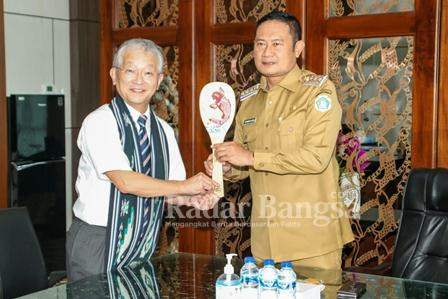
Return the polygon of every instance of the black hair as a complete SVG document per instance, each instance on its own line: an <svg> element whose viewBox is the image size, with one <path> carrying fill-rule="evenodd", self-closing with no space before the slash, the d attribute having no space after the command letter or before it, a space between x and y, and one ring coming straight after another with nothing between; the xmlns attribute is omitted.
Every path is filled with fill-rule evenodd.
<svg viewBox="0 0 448 299"><path fill-rule="evenodd" d="M301 40L301 33L302 35L301 27L300 23L296 17L292 15L287 13L274 10L266 15L259 19L256 25L256 30L263 23L267 21L275 20L280 21L286 23L289 27L293 37L293 46L295 45L297 41Z"/></svg>

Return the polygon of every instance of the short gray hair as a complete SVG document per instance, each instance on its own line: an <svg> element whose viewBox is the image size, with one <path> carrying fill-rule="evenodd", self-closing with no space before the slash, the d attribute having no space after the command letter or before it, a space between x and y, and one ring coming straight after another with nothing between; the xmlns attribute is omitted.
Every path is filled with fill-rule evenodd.
<svg viewBox="0 0 448 299"><path fill-rule="evenodd" d="M135 38L137 39L132 39L128 40L121 44L114 54L113 61L113 67L120 68L122 63L124 53L127 49L135 47L141 48L145 52L152 52L156 57L158 61L158 69L159 73L163 73L164 60L162 48L156 44L152 41L147 39Z"/></svg>

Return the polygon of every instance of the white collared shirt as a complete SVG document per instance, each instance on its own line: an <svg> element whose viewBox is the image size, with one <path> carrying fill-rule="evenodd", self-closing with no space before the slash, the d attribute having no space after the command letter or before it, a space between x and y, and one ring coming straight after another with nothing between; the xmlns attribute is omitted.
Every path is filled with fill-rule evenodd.
<svg viewBox="0 0 448 299"><path fill-rule="evenodd" d="M129 160L125 154L120 141L118 128L114 114L107 103L89 114L83 121L78 138L77 143L81 153L78 170L78 175L76 183L76 189L78 197L73 207L73 211L76 217L92 225L107 226L110 195L111 182L104 173L108 171L117 170L132 171ZM168 145L170 162L169 173L169 180L184 180L186 177L185 169L173 129L164 121L158 118L166 135ZM138 129L137 119L142 114L127 104L127 106L134 122ZM146 130L150 133L150 121L146 121ZM149 118L149 107L145 114Z"/></svg>

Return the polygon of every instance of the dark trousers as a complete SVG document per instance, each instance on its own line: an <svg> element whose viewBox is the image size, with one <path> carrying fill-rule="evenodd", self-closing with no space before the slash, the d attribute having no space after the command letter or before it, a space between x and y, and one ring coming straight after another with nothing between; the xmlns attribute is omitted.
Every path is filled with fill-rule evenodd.
<svg viewBox="0 0 448 299"><path fill-rule="evenodd" d="M71 226L67 233L66 248L66 262L68 283L96 274L105 272L105 259L106 227L91 225L75 217Z"/></svg>

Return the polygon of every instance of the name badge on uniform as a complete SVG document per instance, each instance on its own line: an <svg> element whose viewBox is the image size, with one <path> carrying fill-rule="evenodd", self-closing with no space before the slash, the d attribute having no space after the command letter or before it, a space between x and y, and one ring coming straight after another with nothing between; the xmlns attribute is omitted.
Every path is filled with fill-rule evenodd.
<svg viewBox="0 0 448 299"><path fill-rule="evenodd" d="M254 117L252 118L250 118L243 121L243 124L246 125L251 125L256 123L256 118Z"/></svg>
<svg viewBox="0 0 448 299"><path fill-rule="evenodd" d="M315 102L315 109L321 112L325 112L329 110L331 107L331 100L328 96L324 95L320 95L316 97Z"/></svg>

